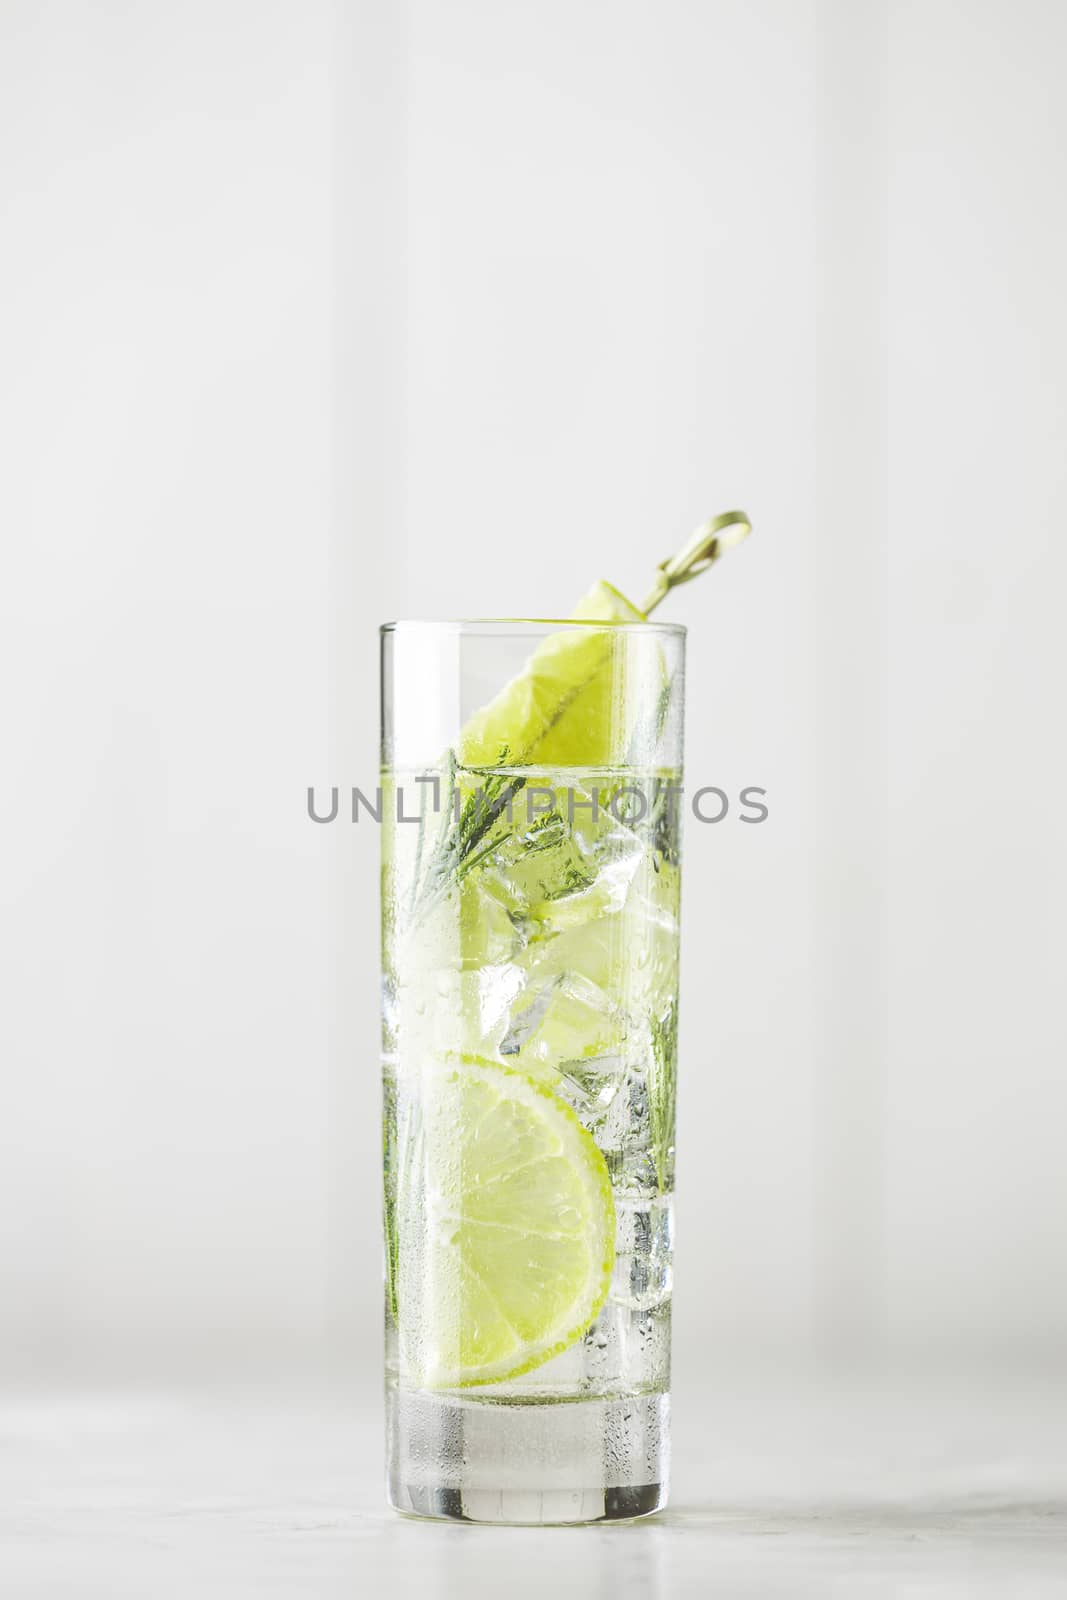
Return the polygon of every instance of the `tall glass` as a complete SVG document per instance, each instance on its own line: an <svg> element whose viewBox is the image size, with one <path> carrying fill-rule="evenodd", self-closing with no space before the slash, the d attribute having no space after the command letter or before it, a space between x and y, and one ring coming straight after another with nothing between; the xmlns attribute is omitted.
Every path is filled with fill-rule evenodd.
<svg viewBox="0 0 1067 1600"><path fill-rule="evenodd" d="M382 629L383 1061L388 1495L396 1510L431 1517L503 1523L569 1523L634 1518L667 1502L679 901L684 629L655 623L401 622Z"/></svg>

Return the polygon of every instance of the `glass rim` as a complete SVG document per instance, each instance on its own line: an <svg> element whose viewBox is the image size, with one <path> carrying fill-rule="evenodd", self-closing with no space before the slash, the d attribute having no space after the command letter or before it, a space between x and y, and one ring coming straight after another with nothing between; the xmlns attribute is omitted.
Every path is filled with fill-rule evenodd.
<svg viewBox="0 0 1067 1600"><path fill-rule="evenodd" d="M402 618L380 624L379 633L386 635L408 630L438 630L442 632L492 635L540 631L546 629L584 629L590 631L630 631L634 633L661 634L684 638L687 632L686 624L646 620L525 617L471 617L434 619L424 618Z"/></svg>

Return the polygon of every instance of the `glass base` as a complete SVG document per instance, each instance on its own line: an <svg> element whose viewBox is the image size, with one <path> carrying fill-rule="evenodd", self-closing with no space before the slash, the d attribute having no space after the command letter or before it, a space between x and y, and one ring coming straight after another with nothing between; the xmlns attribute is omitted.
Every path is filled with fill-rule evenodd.
<svg viewBox="0 0 1067 1600"><path fill-rule="evenodd" d="M388 1491L390 1504L400 1513L437 1519L521 1525L548 1525L630 1520L652 1514L666 1506L669 1486L669 1395L661 1394L614 1398L540 1399L536 1402L477 1399L390 1387L387 1391Z"/></svg>

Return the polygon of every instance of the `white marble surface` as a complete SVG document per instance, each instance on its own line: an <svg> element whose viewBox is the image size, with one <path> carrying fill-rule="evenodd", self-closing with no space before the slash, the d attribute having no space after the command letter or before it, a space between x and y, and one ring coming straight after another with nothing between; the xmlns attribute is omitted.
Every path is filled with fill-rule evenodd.
<svg viewBox="0 0 1067 1600"><path fill-rule="evenodd" d="M669 1512L643 1524L603 1529L521 1530L442 1526L404 1521L384 1508L381 1487L380 1417L375 1399L343 1385L283 1386L23 1392L0 1401L0 1592L6 1600L73 1596L105 1600L266 1596L297 1600L387 1594L453 1597L582 1595L587 1600L770 1596L1047 1597L1067 1595L1067 1404L1060 1383L950 1380L818 1382L776 1378L678 1392L673 1503Z"/></svg>

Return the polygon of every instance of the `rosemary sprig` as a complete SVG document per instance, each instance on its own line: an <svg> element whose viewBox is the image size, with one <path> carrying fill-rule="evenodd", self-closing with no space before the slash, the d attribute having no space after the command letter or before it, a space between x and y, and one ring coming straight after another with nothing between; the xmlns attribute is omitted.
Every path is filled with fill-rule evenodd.
<svg viewBox="0 0 1067 1600"><path fill-rule="evenodd" d="M652 1051L648 1082L649 1111L657 1184L661 1193L669 1190L673 1183L673 1153L675 1124L678 1017L676 1002L672 1002L665 1016L650 1018Z"/></svg>
<svg viewBox="0 0 1067 1600"><path fill-rule="evenodd" d="M438 833L424 870L416 872L411 910L413 919L420 917L461 881L469 871L501 844L508 834L506 828L494 833L497 823L503 815L510 821L510 808L514 798L526 784L526 778L521 775L459 768L454 753L449 751L445 794L441 807L441 820ZM460 804L456 804L460 773L482 779ZM422 861L421 830L427 816L424 809L420 822L420 846L417 852L417 864ZM505 745L500 751L500 766L506 766L508 749Z"/></svg>

